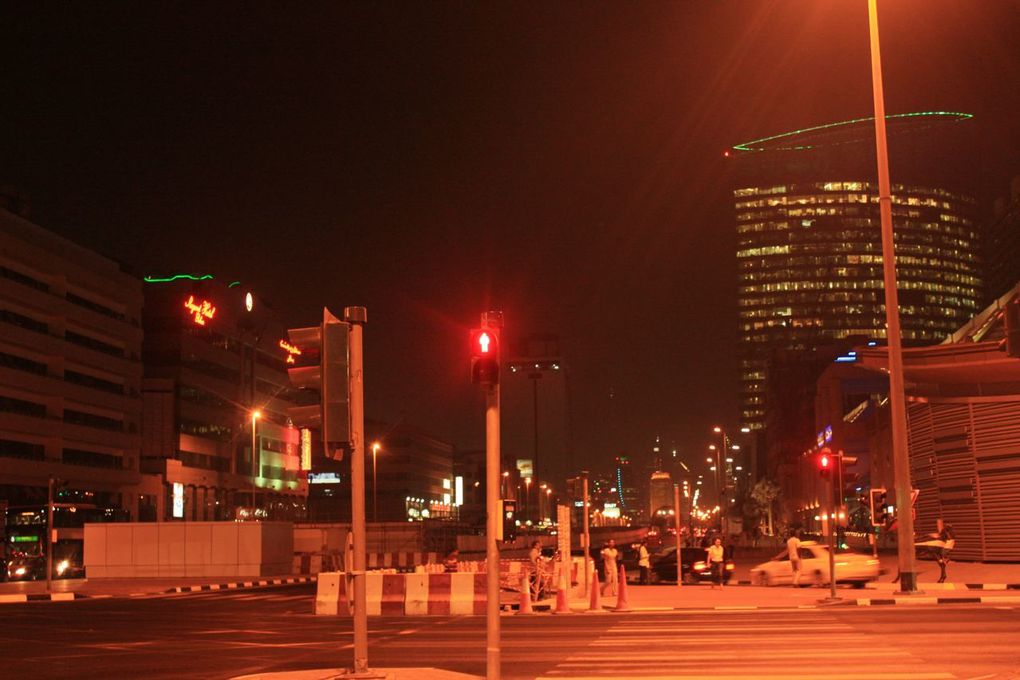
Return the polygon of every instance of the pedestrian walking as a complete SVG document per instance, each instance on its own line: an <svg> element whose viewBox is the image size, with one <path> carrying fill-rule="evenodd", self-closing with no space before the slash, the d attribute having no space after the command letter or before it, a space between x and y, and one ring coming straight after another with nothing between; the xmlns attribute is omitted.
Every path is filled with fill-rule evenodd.
<svg viewBox="0 0 1020 680"><path fill-rule="evenodd" d="M801 572L801 562L799 552L801 542L799 538L797 530L792 530L787 542L787 547L788 557L791 563L792 581L793 587L799 587Z"/></svg>
<svg viewBox="0 0 1020 680"><path fill-rule="evenodd" d="M602 549L601 554L603 565L604 580L601 590L602 595L610 594L614 596L618 595L617 584L618 586L618 550L615 546L615 541L611 538Z"/></svg>
<svg viewBox="0 0 1020 680"><path fill-rule="evenodd" d="M639 581L640 585L648 585L649 580L650 560L650 553L647 547L647 539L642 538L638 546L638 564L640 575Z"/></svg>
<svg viewBox="0 0 1020 680"><path fill-rule="evenodd" d="M947 578L947 566L949 559L949 553L955 546L955 534L951 526L945 523L941 517L936 520L936 533L931 534L931 536L941 541L943 545L935 551L936 560L940 568L940 577L937 583L944 583Z"/></svg>
<svg viewBox="0 0 1020 680"><path fill-rule="evenodd" d="M712 589L715 589L717 584L721 589L723 586L723 578L725 559L725 550L720 537L716 537L713 542L706 550L707 559L713 578Z"/></svg>

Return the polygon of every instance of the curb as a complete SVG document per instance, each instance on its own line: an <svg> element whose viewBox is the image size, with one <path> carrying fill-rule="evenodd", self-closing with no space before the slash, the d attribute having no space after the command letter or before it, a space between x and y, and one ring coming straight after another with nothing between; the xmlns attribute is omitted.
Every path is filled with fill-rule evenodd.
<svg viewBox="0 0 1020 680"><path fill-rule="evenodd" d="M317 575L304 577L295 577L268 579L253 581L234 582L222 584L207 584L192 586L181 586L161 591L166 594L242 589L278 585L287 585L317 582Z"/></svg>
<svg viewBox="0 0 1020 680"><path fill-rule="evenodd" d="M0 604L33 602L42 601L48 602L69 601L88 598L91 596L80 593L72 592L58 592L60 593L36 594L10 594L0 595Z"/></svg>

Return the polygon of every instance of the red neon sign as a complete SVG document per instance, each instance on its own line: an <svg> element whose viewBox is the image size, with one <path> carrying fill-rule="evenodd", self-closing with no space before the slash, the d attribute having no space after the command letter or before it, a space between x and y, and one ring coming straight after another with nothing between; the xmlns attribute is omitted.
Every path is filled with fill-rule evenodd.
<svg viewBox="0 0 1020 680"><path fill-rule="evenodd" d="M302 354L301 350L297 347L282 339L279 342L279 347L287 352L285 363L290 364L295 364L295 357Z"/></svg>
<svg viewBox="0 0 1020 680"><path fill-rule="evenodd" d="M184 306L193 317L194 321L197 325L205 325L207 319L211 320L214 316L216 312L216 308L209 301L205 300L196 301L194 295L190 295L187 301L184 302Z"/></svg>

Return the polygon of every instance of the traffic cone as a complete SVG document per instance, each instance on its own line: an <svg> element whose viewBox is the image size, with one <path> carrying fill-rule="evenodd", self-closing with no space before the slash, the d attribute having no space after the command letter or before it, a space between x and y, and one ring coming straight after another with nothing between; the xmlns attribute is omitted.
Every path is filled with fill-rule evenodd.
<svg viewBox="0 0 1020 680"><path fill-rule="evenodd" d="M627 583L625 570L622 563L619 568L618 594L617 603L614 611L621 612L632 611L627 600Z"/></svg>
<svg viewBox="0 0 1020 680"><path fill-rule="evenodd" d="M601 606L600 597L600 587L598 579L598 570L593 568L593 579L591 583L590 605L587 611L601 613L604 611Z"/></svg>
<svg viewBox="0 0 1020 680"><path fill-rule="evenodd" d="M557 598L555 614L568 614L572 613L569 605L568 596L568 575L565 569L561 569L560 583L557 592Z"/></svg>
<svg viewBox="0 0 1020 680"><path fill-rule="evenodd" d="M527 571L523 571L521 579L521 593L518 614L533 614L533 611L530 594L530 583Z"/></svg>

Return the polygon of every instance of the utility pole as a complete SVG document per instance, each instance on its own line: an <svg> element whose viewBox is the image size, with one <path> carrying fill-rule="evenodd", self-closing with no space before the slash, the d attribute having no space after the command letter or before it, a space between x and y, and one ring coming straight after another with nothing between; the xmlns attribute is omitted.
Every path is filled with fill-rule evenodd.
<svg viewBox="0 0 1020 680"><path fill-rule="evenodd" d="M897 539L900 593L912 594L917 592L917 577L913 521L911 510L911 485L901 341L892 216L892 202L885 120L885 112L877 11L877 0L868 0L869 26L875 121L885 299L889 364L889 393L896 500L899 510Z"/></svg>

